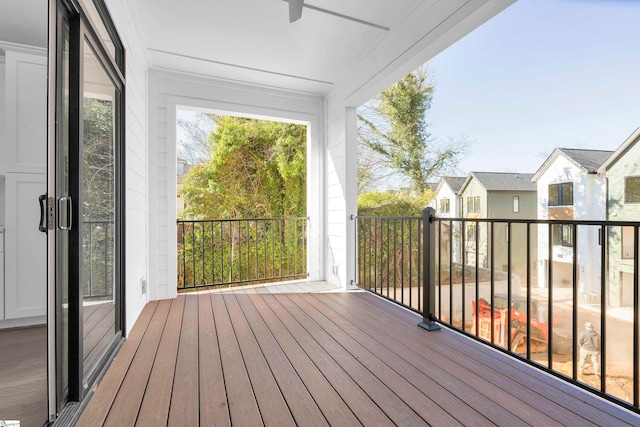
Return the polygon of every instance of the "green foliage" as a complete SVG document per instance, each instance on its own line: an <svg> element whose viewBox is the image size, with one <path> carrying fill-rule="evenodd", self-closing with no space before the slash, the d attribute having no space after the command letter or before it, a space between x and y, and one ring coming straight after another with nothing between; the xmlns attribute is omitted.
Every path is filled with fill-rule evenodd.
<svg viewBox="0 0 640 427"><path fill-rule="evenodd" d="M114 218L115 198L115 159L113 126L114 122L112 101L85 97L83 103L82 182L82 203L83 275L83 291L85 297L112 298L113 289L115 234Z"/></svg>
<svg viewBox="0 0 640 427"><path fill-rule="evenodd" d="M393 192L389 191L381 192L376 190L358 195L358 212L360 216L418 216L422 215L422 211L433 197L433 192L429 189L424 191L421 195L416 196L407 191L397 191Z"/></svg>
<svg viewBox="0 0 640 427"><path fill-rule="evenodd" d="M455 168L458 160L466 151L468 144L464 138L445 142L435 141L427 130L426 115L431 106L435 89L429 80L425 68L419 68L385 90L375 99L361 108L358 114L359 124L358 131L359 143L362 147L360 157L364 159L358 166L369 170L359 171L358 177L366 181L358 186L363 190L367 190L377 182L371 175L379 175L380 171L385 169L408 179L412 190L421 194L428 188L427 182L445 170Z"/></svg>
<svg viewBox="0 0 640 427"><path fill-rule="evenodd" d="M183 219L226 218L306 216L306 127L302 125L257 120L235 117L217 116L216 121L216 131L210 135L211 157L206 163L193 167L186 175L181 185L180 194L185 201L186 207L182 214Z"/></svg>

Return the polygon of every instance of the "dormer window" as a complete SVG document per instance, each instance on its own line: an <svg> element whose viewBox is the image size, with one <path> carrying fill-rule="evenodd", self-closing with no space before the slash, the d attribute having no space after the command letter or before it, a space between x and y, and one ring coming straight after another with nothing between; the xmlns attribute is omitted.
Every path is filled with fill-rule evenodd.
<svg viewBox="0 0 640 427"><path fill-rule="evenodd" d="M442 198L444 199L440 199L440 212L443 213L449 213L450 211L450 199L446 198Z"/></svg>
<svg viewBox="0 0 640 427"><path fill-rule="evenodd" d="M548 206L573 206L573 182L568 182L566 183L550 184L548 188Z"/></svg>

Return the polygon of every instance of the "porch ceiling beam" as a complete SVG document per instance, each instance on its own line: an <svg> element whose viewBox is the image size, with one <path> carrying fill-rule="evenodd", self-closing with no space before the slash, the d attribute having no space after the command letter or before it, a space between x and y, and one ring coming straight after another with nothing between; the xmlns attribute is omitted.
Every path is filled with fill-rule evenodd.
<svg viewBox="0 0 640 427"><path fill-rule="evenodd" d="M332 86L333 82L311 78L307 77L284 73L258 68L220 61L210 59L201 57L183 54L159 49L153 48L147 48L148 51L168 55L210 63L220 65L246 70L269 74L272 75L290 78L312 82Z"/></svg>

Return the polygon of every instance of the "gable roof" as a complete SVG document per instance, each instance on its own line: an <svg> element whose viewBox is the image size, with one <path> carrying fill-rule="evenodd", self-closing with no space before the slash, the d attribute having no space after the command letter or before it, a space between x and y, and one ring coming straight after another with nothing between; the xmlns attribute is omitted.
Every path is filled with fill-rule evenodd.
<svg viewBox="0 0 640 427"><path fill-rule="evenodd" d="M486 191L536 191L537 187L532 181L533 174L529 173L505 172L471 172L467 177L458 194L461 194L471 181L472 179L476 179L484 187Z"/></svg>
<svg viewBox="0 0 640 427"><path fill-rule="evenodd" d="M434 193L438 193L443 184L445 183L451 188L453 192L457 194L463 184L464 184L466 177L458 177L452 176L446 177L442 177L435 188Z"/></svg>
<svg viewBox="0 0 640 427"><path fill-rule="evenodd" d="M596 150L584 149L562 148L556 148L552 153L545 161L534 175L531 181L536 182L543 175L548 168L558 157L563 156L574 164L588 174L593 174L597 173L599 168L609 159L614 152L609 150Z"/></svg>
<svg viewBox="0 0 640 427"><path fill-rule="evenodd" d="M640 140L640 128L639 126L621 145L598 169L598 173L603 174L617 161L634 145Z"/></svg>

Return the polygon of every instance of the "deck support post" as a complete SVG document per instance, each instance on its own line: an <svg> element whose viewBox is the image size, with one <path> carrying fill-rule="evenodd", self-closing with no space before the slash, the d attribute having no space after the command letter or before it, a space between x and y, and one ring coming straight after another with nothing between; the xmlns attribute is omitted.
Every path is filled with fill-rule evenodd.
<svg viewBox="0 0 640 427"><path fill-rule="evenodd" d="M435 208L428 207L423 210L422 221L423 219L423 252L422 256L423 268L422 282L423 302L422 308L423 316L423 321L418 324L418 326L430 331L439 330L441 326L436 322L435 309L435 215Z"/></svg>

